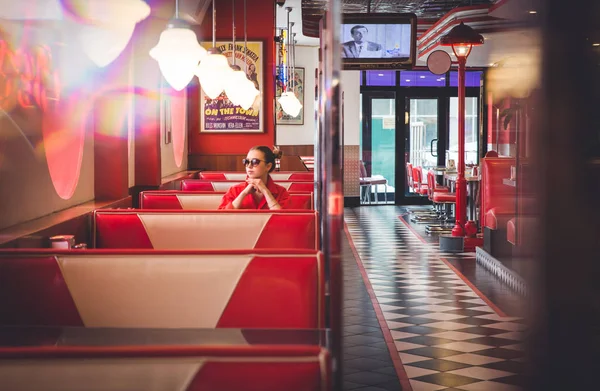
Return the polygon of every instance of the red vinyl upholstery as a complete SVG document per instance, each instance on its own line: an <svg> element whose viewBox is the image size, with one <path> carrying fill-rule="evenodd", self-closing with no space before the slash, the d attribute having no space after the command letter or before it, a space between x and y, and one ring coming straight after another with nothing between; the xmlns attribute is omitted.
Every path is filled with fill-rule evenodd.
<svg viewBox="0 0 600 391"><path fill-rule="evenodd" d="M535 244L534 243L536 239L532 240L538 230L539 219L532 215L520 215L507 221L507 241L516 246L521 246L521 251L532 251L531 245ZM524 247L530 246L525 249Z"/></svg>
<svg viewBox="0 0 600 391"><path fill-rule="evenodd" d="M509 158L485 157L482 161L481 198L481 206L482 226L492 229L497 229L500 227L505 227L509 219L513 217L515 213L515 188L504 184L502 179L510 177L510 167L515 165L515 158Z"/></svg>
<svg viewBox="0 0 600 391"><path fill-rule="evenodd" d="M427 185L423 183L422 172L422 168L420 167L413 167L413 191L422 195L428 195Z"/></svg>
<svg viewBox="0 0 600 391"><path fill-rule="evenodd" d="M234 346L218 345L208 348L197 346L175 348L174 347L148 346L104 347L86 346L75 349L59 346L48 349L12 349L8 352L0 351L0 357L4 358L0 366L3 390L45 390L50 384L52 390L79 390L96 389L116 391L151 390L207 391L212 390L243 391L326 391L331 389L330 368L330 358L326 349L318 346Z"/></svg>
<svg viewBox="0 0 600 391"><path fill-rule="evenodd" d="M413 183L412 172L413 168L412 164L407 162L406 165L407 187L408 185L409 191L409 192L413 192Z"/></svg>
<svg viewBox="0 0 600 391"><path fill-rule="evenodd" d="M181 190L186 191L208 191L225 192L232 186L243 182L239 180L235 181L229 181L215 180L211 181L199 179L186 179L181 181ZM279 185L285 187L290 192L309 192L314 191L314 182L302 182L292 181L276 180L275 182Z"/></svg>
<svg viewBox="0 0 600 391"><path fill-rule="evenodd" d="M433 171L429 170L427 174L427 186L428 196L431 201L439 203L442 202L456 202L456 195L453 193L449 193L449 188L444 186L439 186L437 185ZM439 194L443 192L445 194Z"/></svg>
<svg viewBox="0 0 600 391"><path fill-rule="evenodd" d="M199 179L216 181L231 180L243 181L246 177L246 172L228 172L206 171L198 173ZM315 178L313 172L290 172L279 171L275 172L271 172L270 175L274 181L278 181L282 180L289 181L308 181L313 182Z"/></svg>
<svg viewBox="0 0 600 391"><path fill-rule="evenodd" d="M225 193L221 192L199 192L177 191L145 191L140 193L140 208L145 209L195 209L197 210L202 209L217 210ZM313 210L313 192L302 193L298 193L292 192L285 209L304 209Z"/></svg>
<svg viewBox="0 0 600 391"><path fill-rule="evenodd" d="M517 243L516 238L516 231L515 222L516 218L513 218L508 221L507 226L507 241L514 245L518 244Z"/></svg>
<svg viewBox="0 0 600 391"><path fill-rule="evenodd" d="M36 251L7 250L0 253L0 325L115 327L136 328L324 328L324 274L322 254L316 251L296 250L274 251L245 250L241 251L201 251L173 252L157 251L65 250L41 249Z"/></svg>
<svg viewBox="0 0 600 391"><path fill-rule="evenodd" d="M94 211L93 228L93 243L95 248L103 248L175 250L182 249L192 250L211 249L271 249L284 248L311 249L315 250L319 248L318 220L317 211L281 210L274 211L266 210L230 210L208 211L178 210L114 210L104 209Z"/></svg>

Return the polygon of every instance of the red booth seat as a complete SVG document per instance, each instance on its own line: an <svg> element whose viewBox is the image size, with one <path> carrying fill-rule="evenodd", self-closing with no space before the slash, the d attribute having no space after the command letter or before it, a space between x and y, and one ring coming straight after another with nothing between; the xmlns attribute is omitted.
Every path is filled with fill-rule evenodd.
<svg viewBox="0 0 600 391"><path fill-rule="evenodd" d="M199 192L177 191L145 191L140 193L140 208L145 209L208 209L216 210L220 204L225 193L221 192ZM313 200L313 192L308 193L290 193L290 197L284 209L305 209L312 210L314 205Z"/></svg>
<svg viewBox="0 0 600 391"><path fill-rule="evenodd" d="M94 211L93 228L93 248L112 248L174 250L185 249L189 250L212 249L272 249L282 248L319 249L318 216L316 211L225 210L213 211L171 210L105 210Z"/></svg>
<svg viewBox="0 0 600 391"><path fill-rule="evenodd" d="M511 219L507 222L507 241L514 245L522 245L526 239L532 235L536 230L538 221L536 217L532 216L519 216Z"/></svg>
<svg viewBox="0 0 600 391"><path fill-rule="evenodd" d="M130 328L319 328L324 327L324 272L321 252L303 250L269 251L244 250L240 251L201 251L191 252L83 250L44 250L5 250L0 253L0 325L70 326Z"/></svg>
<svg viewBox="0 0 600 391"><path fill-rule="evenodd" d="M517 244L516 239L516 234L515 219L517 218L511 218L507 223L507 241L514 245L516 245Z"/></svg>
<svg viewBox="0 0 600 391"><path fill-rule="evenodd" d="M331 389L329 352L318 346L257 347L250 349L224 346L220 348L204 349L200 347L182 348L149 348L130 347L123 349L91 346L75 351L60 347L47 350L23 352L13 349L10 354L0 352L0 377L3 389L14 391L44 390L51 391L107 390L116 391L147 390L205 391L210 390L245 391L325 391Z"/></svg>
<svg viewBox="0 0 600 391"><path fill-rule="evenodd" d="M507 199L503 198L497 200L496 206L490 209L486 214L486 227L496 230L506 226L509 220L515 216L516 212L515 204L517 203L517 200L513 198ZM531 216L536 209L536 200L532 197L521 197L518 201L520 214L523 214Z"/></svg>
<svg viewBox="0 0 600 391"><path fill-rule="evenodd" d="M482 226L492 229L498 229L498 227L505 227L507 222L515 213L515 187L508 186L503 183L503 178L510 178L510 167L515 165L515 158L486 157L482 159L481 195L481 206Z"/></svg>
<svg viewBox="0 0 600 391"><path fill-rule="evenodd" d="M181 181L181 190L186 191L205 191L226 192L230 187L241 183L241 181L214 181L198 179L186 179ZM314 191L314 182L276 181L277 184L284 187L290 192L309 192Z"/></svg>
<svg viewBox="0 0 600 391"><path fill-rule="evenodd" d="M207 171L203 171L198 174L199 179L217 181L229 180L230 181L244 181L247 176L245 172L225 172ZM280 171L278 172L272 172L269 174L274 181L308 181L313 182L315 179L314 172L284 172Z"/></svg>

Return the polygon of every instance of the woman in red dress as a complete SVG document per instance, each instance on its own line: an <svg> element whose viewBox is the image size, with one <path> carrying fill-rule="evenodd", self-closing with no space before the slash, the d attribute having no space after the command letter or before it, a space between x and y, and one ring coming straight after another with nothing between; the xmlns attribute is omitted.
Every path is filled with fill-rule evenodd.
<svg viewBox="0 0 600 391"><path fill-rule="evenodd" d="M224 195L221 203L218 209L280 209L284 208L289 198L289 194L287 190L273 181L269 174L275 167L275 159L281 158L281 152L276 148L272 151L269 147L263 146L255 146L249 150L247 157L243 159L243 163L246 169L247 177L245 182L231 187L228 192Z"/></svg>

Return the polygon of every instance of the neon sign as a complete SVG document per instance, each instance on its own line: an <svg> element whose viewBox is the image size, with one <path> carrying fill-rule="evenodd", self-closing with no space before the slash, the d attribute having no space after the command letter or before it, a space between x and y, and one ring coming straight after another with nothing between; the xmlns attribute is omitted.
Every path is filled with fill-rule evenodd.
<svg viewBox="0 0 600 391"><path fill-rule="evenodd" d="M23 108L39 107L44 113L48 110L51 103L55 105L60 99L61 90L58 72L53 69L51 50L47 45L38 45L29 50L20 48L13 52L5 41L0 39L0 108L10 112L16 102Z"/></svg>

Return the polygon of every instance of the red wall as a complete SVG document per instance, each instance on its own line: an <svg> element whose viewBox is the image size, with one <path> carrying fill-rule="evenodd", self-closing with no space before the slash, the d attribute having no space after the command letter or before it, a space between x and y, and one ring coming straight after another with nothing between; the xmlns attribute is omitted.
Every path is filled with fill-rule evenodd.
<svg viewBox="0 0 600 391"><path fill-rule="evenodd" d="M188 88L188 103L189 149L190 154L228 154L245 153L251 147L255 145L263 145L272 146L275 142L273 103L275 91L274 81L276 54L276 49L274 41L275 31L275 6L273 0L253 0L247 2L247 30L248 40L263 41L264 58L263 83L261 90L263 101L262 110L264 133L254 134L234 133L230 134L220 133L200 133L199 86L196 76ZM231 1L221 1L216 1L217 21L216 35L217 41L224 40L230 41L232 37L232 14ZM212 41L212 11L210 7L201 25L196 28L199 41ZM237 1L235 11L236 41L242 41L244 37L243 22L243 1Z"/></svg>

